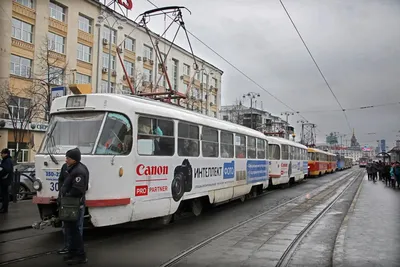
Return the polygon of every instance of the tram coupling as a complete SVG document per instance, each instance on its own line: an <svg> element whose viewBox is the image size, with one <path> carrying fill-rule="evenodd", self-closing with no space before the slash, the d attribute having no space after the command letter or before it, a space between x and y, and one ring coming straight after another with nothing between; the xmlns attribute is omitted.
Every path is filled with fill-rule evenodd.
<svg viewBox="0 0 400 267"><path fill-rule="evenodd" d="M53 216L49 219L46 219L38 222L34 222L32 225L32 227L33 229L42 230L46 227L50 226L54 227L58 227L58 225L61 225L61 221L57 217Z"/></svg>

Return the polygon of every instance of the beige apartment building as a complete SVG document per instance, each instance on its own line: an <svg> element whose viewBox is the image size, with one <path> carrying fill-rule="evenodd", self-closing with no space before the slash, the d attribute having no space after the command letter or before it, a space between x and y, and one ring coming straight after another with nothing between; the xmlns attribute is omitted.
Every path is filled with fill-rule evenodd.
<svg viewBox="0 0 400 267"><path fill-rule="evenodd" d="M11 109L15 116L24 115L25 107L32 100L23 93L24 88L32 88L34 75L44 75L52 87L65 87L66 94L77 88L84 92L101 93L129 93L128 79L139 92L163 92L167 86L150 40L145 30L130 20L125 20L122 16L95 0L0 0L1 13L0 19L0 78L2 83L8 82L11 89L20 92ZM196 57L200 70L195 72L193 68L194 60L190 53L177 45L173 45L166 62L168 75L174 90L189 96L188 100L180 101L185 107L217 118L221 100L221 77L224 72L202 59ZM43 138L47 125L41 118L34 118L21 130L28 131L18 148L14 136L15 128L10 121L10 113L3 108L0 112L0 148L8 147L14 150L21 149L20 162L32 162ZM128 75L126 76L116 53L118 45L121 49L121 56ZM169 49L169 41L159 37L159 45L161 49ZM45 73L39 71L43 69L43 53L51 64ZM192 77L194 77L190 92L188 92L188 86ZM109 56L111 52L111 68L109 69ZM108 88L108 76L112 82Z"/></svg>

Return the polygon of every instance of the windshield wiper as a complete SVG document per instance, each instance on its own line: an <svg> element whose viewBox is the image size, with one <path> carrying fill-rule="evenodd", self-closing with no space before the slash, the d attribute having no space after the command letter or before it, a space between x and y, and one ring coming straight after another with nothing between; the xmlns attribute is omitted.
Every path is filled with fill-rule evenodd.
<svg viewBox="0 0 400 267"><path fill-rule="evenodd" d="M54 152L50 150L49 145L49 141L51 144L52 148L54 148L55 144L54 137L52 136L53 132L54 131L57 124L57 120L54 124L53 128L51 130L47 135L46 145L46 149L48 153L48 154L53 162L57 165L58 165L58 162L56 158L54 157L53 153Z"/></svg>

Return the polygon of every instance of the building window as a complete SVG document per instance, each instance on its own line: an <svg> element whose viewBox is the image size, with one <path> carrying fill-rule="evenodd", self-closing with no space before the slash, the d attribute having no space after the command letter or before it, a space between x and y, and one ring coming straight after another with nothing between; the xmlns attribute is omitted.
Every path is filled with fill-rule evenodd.
<svg viewBox="0 0 400 267"><path fill-rule="evenodd" d="M132 93L130 88L126 86L123 86L121 90L121 93L124 94L130 95Z"/></svg>
<svg viewBox="0 0 400 267"><path fill-rule="evenodd" d="M79 84L90 84L91 82L91 78L90 76L79 73L76 73L76 83Z"/></svg>
<svg viewBox="0 0 400 267"><path fill-rule="evenodd" d="M195 77L196 80L200 80L200 73L201 72L197 71Z"/></svg>
<svg viewBox="0 0 400 267"><path fill-rule="evenodd" d="M103 57L102 55L103 63L103 68L107 68L108 70L109 60L109 54L104 52L103 53ZM115 56L112 56L111 54L111 60L112 58L111 65L111 69L114 70L115 70L116 63L115 60L116 60Z"/></svg>
<svg viewBox="0 0 400 267"><path fill-rule="evenodd" d="M107 39L105 40L109 41L110 33L111 30L111 42L115 44L116 44L116 30L112 29L108 28L110 27L104 26L106 27L103 27L102 35L103 39Z"/></svg>
<svg viewBox="0 0 400 267"><path fill-rule="evenodd" d="M143 56L149 60L151 60L153 56L153 49L151 47L144 45L144 54Z"/></svg>
<svg viewBox="0 0 400 267"><path fill-rule="evenodd" d="M124 66L125 64L126 71L129 76L134 76L134 63L128 61L124 61Z"/></svg>
<svg viewBox="0 0 400 267"><path fill-rule="evenodd" d="M183 74L190 76L190 66L186 64L183 64Z"/></svg>
<svg viewBox="0 0 400 267"><path fill-rule="evenodd" d="M212 78L213 82L212 86L215 88L218 88L218 85L217 87L218 83L218 82L216 78Z"/></svg>
<svg viewBox="0 0 400 267"><path fill-rule="evenodd" d="M135 50L135 43L134 39L127 37L126 38L124 42L124 48L130 51L134 52Z"/></svg>
<svg viewBox="0 0 400 267"><path fill-rule="evenodd" d="M14 55L11 55L10 72L11 74L27 78L30 78L31 74L31 72L32 60Z"/></svg>
<svg viewBox="0 0 400 267"><path fill-rule="evenodd" d="M33 0L13 0L16 2L20 4L29 8L33 9Z"/></svg>
<svg viewBox="0 0 400 267"><path fill-rule="evenodd" d="M65 52L65 38L62 36L49 32L48 35L48 49L58 53L64 54Z"/></svg>
<svg viewBox="0 0 400 267"><path fill-rule="evenodd" d="M92 33L92 20L88 18L83 15L79 14L78 22L78 26L79 30L89 33Z"/></svg>
<svg viewBox="0 0 400 267"><path fill-rule="evenodd" d="M150 82L152 81L152 70L147 69L143 69L143 78L142 76L143 81Z"/></svg>
<svg viewBox="0 0 400 267"><path fill-rule="evenodd" d="M54 85L62 85L64 81L64 69L52 66L50 66L48 70L47 76L46 79L49 84Z"/></svg>
<svg viewBox="0 0 400 267"><path fill-rule="evenodd" d="M175 59L172 59L173 63L173 90L177 91L178 89L178 71L179 61Z"/></svg>
<svg viewBox="0 0 400 267"><path fill-rule="evenodd" d="M32 43L33 31L33 26L30 24L24 22L14 18L12 20L12 37L23 41L25 42Z"/></svg>
<svg viewBox="0 0 400 267"><path fill-rule="evenodd" d="M91 61L91 50L92 48L88 46L78 43L77 50L77 59L83 61L90 63Z"/></svg>
<svg viewBox="0 0 400 267"><path fill-rule="evenodd" d="M66 17L65 13L66 9L62 6L53 2L50 2L49 5L49 13L51 18L58 20L62 22L64 22L66 21Z"/></svg>
<svg viewBox="0 0 400 267"><path fill-rule="evenodd" d="M115 88L115 83L112 83L111 81L110 86L110 92L108 92L108 81L102 80L101 83L101 93L113 93Z"/></svg>
<svg viewBox="0 0 400 267"><path fill-rule="evenodd" d="M31 117L30 111L31 105L31 100L27 98L23 98L14 96L11 96L8 104L10 111L8 119L19 121L26 121L30 119Z"/></svg>
<svg viewBox="0 0 400 267"><path fill-rule="evenodd" d="M10 151L10 156L14 159L18 151L20 151L17 161L19 163L27 163L29 158L29 153L28 144L24 142L19 143L13 142L8 142L8 147Z"/></svg>

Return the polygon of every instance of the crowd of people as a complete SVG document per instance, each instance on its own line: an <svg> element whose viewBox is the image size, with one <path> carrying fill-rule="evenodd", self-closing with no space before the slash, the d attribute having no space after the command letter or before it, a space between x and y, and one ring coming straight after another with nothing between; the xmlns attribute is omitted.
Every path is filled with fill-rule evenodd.
<svg viewBox="0 0 400 267"><path fill-rule="evenodd" d="M371 181L376 182L378 179L385 183L388 186L395 188L400 188L400 162L387 163L383 163L380 159L380 161L376 162L377 161L369 162L366 167L368 176L368 180L373 180Z"/></svg>

